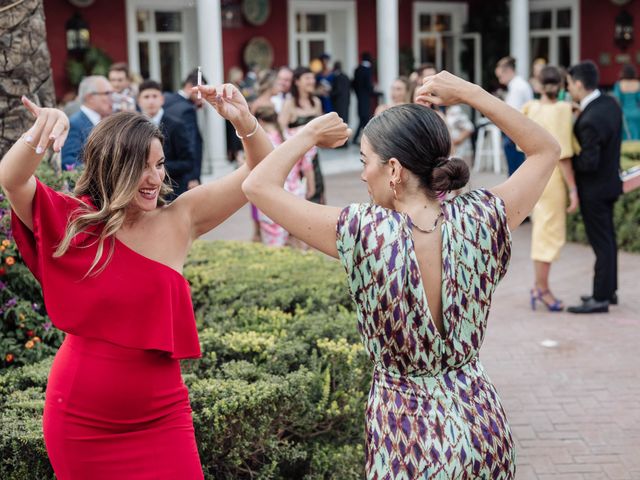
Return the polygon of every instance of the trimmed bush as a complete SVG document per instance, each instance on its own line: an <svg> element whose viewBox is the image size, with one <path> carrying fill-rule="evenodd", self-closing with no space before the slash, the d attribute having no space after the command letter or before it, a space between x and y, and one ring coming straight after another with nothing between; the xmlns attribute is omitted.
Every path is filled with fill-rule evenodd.
<svg viewBox="0 0 640 480"><path fill-rule="evenodd" d="M635 190L622 195L616 203L614 210L614 223L616 230L617 238L617 242L620 249L630 252L640 252L640 190ZM575 241L583 243L588 243L581 214L577 213L572 215L567 215L567 239L570 241Z"/></svg>
<svg viewBox="0 0 640 480"><path fill-rule="evenodd" d="M364 413L370 382L371 365L357 333L356 318L346 287L344 273L338 263L318 254L297 252L289 249L271 250L258 245L196 242L186 270L197 311L203 358L183 362L183 378L189 388L198 445L205 475L209 479L358 479L363 477L364 459ZM51 362L50 358L40 362L4 371L0 376L0 479L53 478L42 438L41 419L46 381Z"/></svg>
<svg viewBox="0 0 640 480"><path fill-rule="evenodd" d="M192 287L192 299L199 318L205 313L210 313L216 310L236 311L244 307L261 307L274 308L290 313L301 307L309 311L325 310L333 306L340 305L348 309L354 309L348 293L344 273L339 263L319 254L295 252L285 248L277 249L254 244L233 242L194 242L184 272Z"/></svg>

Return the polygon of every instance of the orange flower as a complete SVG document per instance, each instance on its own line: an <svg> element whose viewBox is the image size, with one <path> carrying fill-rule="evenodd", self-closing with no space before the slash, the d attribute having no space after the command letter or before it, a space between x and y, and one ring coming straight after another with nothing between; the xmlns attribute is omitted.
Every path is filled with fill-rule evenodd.
<svg viewBox="0 0 640 480"><path fill-rule="evenodd" d="M5 355L5 361L9 363L13 361L14 359L14 355L10 353Z"/></svg>
<svg viewBox="0 0 640 480"><path fill-rule="evenodd" d="M30 340L25 343L25 348L30 349L32 349L33 348L35 344L33 340Z"/></svg>
<svg viewBox="0 0 640 480"><path fill-rule="evenodd" d="M5 250L5 246L0 246L0 252L6 251Z"/></svg>
<svg viewBox="0 0 640 480"><path fill-rule="evenodd" d="M12 257L7 257L5 261L7 265L11 266L15 263L15 259Z"/></svg>
<svg viewBox="0 0 640 480"><path fill-rule="evenodd" d="M10 246L11 242L8 239L4 239L2 242L2 246L6 247Z"/></svg>
<svg viewBox="0 0 640 480"><path fill-rule="evenodd" d="M41 340L38 336L34 336L32 340L37 343L41 341Z"/></svg>

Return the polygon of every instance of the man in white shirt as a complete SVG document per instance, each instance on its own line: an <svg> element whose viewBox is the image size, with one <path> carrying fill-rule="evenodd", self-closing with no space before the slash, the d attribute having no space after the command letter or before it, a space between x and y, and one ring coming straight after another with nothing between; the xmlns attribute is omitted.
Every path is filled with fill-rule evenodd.
<svg viewBox="0 0 640 480"><path fill-rule="evenodd" d="M499 60L495 69L495 74L499 82L503 85L507 87L507 93L505 101L510 106L520 111L525 103L533 99L533 92L531 87L528 82L516 74L516 62L513 57L507 56ZM524 161L524 153L520 151L511 139L503 134L503 146L508 165L509 175L512 175L515 171Z"/></svg>
<svg viewBox="0 0 640 480"><path fill-rule="evenodd" d="M594 62L587 60L571 67L568 72L568 87L573 99L580 103L581 112L574 125L574 134L581 147L581 151L573 157L572 162L585 232L596 257L591 294L582 296L580 304L568 308L568 312L580 314L609 312L609 305L618 303L617 292L618 282L616 229L614 223L614 206L622 192L622 183L620 177L620 156L622 133L622 111L616 100L612 97L601 93L598 88L599 78L598 69Z"/></svg>
<svg viewBox="0 0 640 480"><path fill-rule="evenodd" d="M81 154L82 149L92 129L103 118L112 113L112 99L113 89L105 76L90 76L84 78L81 82L78 89L78 98L82 103L79 111L69 117L70 127L67 139L61 151L61 164L63 169L69 170L82 163Z"/></svg>

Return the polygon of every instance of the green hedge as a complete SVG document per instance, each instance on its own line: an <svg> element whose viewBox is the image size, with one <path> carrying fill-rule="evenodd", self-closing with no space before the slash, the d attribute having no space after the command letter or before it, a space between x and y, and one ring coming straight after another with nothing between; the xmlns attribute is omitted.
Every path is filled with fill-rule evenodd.
<svg viewBox="0 0 640 480"><path fill-rule="evenodd" d="M270 248L248 243L228 242L196 242L192 248L184 270L185 277L191 282L194 307L200 319L204 312L221 309L235 311L245 307L261 307L276 308L286 312L293 312L300 307L310 311L323 310L333 306L340 305L348 309L354 309L346 288L344 272L338 263L316 253L293 252L286 248Z"/></svg>
<svg viewBox="0 0 640 480"><path fill-rule="evenodd" d="M246 244L196 242L184 273L192 284L192 293L197 311L203 358L183 362L184 379L189 388L197 440L205 475L209 479L359 479L363 477L364 412L370 383L371 365L357 334L356 319L346 288L346 280L339 264L318 254ZM0 377L0 479L53 478L41 433L41 418L47 374L51 364L50 359L5 371Z"/></svg>
<svg viewBox="0 0 640 480"><path fill-rule="evenodd" d="M617 236L617 242L620 249L630 252L640 252L640 189L623 194L615 205L614 214L614 220ZM567 240L576 242L587 243L587 238L585 233L583 221L581 215L579 213L567 216Z"/></svg>

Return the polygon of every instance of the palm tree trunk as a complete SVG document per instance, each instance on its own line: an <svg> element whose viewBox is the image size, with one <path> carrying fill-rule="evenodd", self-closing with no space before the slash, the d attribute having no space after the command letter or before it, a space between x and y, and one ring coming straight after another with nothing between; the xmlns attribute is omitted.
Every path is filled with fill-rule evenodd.
<svg viewBox="0 0 640 480"><path fill-rule="evenodd" d="M31 125L33 120L31 115L22 105L20 100L22 95L26 95L37 104L50 107L55 106L55 98L48 46L46 42L46 33L43 0L9 0L0 3L0 57L0 157L1 159L11 146Z"/></svg>

